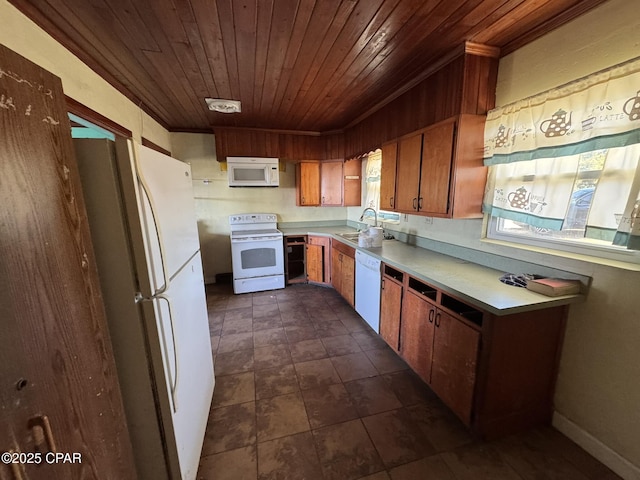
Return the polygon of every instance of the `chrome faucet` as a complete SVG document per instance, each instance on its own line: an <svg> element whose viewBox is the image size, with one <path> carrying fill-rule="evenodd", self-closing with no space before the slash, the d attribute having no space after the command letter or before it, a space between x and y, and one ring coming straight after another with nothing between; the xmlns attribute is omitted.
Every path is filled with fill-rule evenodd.
<svg viewBox="0 0 640 480"><path fill-rule="evenodd" d="M377 214L376 210L370 207L368 207L364 209L361 216L359 220L362 221L363 221L365 212L369 210L371 210L374 214L374 227L377 227Z"/></svg>

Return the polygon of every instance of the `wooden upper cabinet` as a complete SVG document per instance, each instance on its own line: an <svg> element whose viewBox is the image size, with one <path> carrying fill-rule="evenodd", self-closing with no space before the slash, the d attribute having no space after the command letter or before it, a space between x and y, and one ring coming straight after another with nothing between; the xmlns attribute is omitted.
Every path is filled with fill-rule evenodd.
<svg viewBox="0 0 640 480"><path fill-rule="evenodd" d="M343 174L343 162L339 160L337 161L326 161L320 162L320 185L321 199L320 204L323 206L340 206L343 202L343 184L342 180Z"/></svg>
<svg viewBox="0 0 640 480"><path fill-rule="evenodd" d="M359 159L351 159L344 162L343 167L343 206L360 206L362 203L362 161Z"/></svg>
<svg viewBox="0 0 640 480"><path fill-rule="evenodd" d="M455 119L451 119L435 125L425 130L423 134L422 156L418 205L418 210L422 213L437 215L448 215L451 170L455 123Z"/></svg>
<svg viewBox="0 0 640 480"><path fill-rule="evenodd" d="M302 161L296 165L296 176L297 206L316 206L320 205L320 162L316 161Z"/></svg>
<svg viewBox="0 0 640 480"><path fill-rule="evenodd" d="M416 213L418 210L418 203L420 183L420 175L422 144L422 133L417 133L401 138L398 145L398 152L396 172L396 210L403 212Z"/></svg>
<svg viewBox="0 0 640 480"><path fill-rule="evenodd" d="M486 117L481 115L462 114L457 119L456 131L454 135L454 149L452 163L452 177L450 183L450 204L447 216L453 218L482 218L482 204L487 176L487 168L483 162L484 136L484 128Z"/></svg>
<svg viewBox="0 0 640 480"><path fill-rule="evenodd" d="M380 203L379 208L383 210L395 210L395 191L398 142L396 141L382 145L380 189Z"/></svg>
<svg viewBox="0 0 640 480"><path fill-rule="evenodd" d="M484 116L464 114L443 121L410 135L403 137L398 141L395 191L395 211L447 218L476 218L482 216L481 209L487 172L482 160L483 142ZM392 156L392 146L387 146L390 152L388 156ZM383 198L381 184L381 203Z"/></svg>
<svg viewBox="0 0 640 480"><path fill-rule="evenodd" d="M340 160L319 161L315 160L305 160L298 163L296 169L296 180L297 206L361 206L361 183L362 179L361 170L361 160L355 159L346 161Z"/></svg>

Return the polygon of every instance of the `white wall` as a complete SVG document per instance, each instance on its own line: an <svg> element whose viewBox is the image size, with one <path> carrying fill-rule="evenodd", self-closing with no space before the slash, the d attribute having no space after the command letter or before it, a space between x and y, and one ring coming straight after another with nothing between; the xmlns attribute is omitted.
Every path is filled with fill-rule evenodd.
<svg viewBox="0 0 640 480"><path fill-rule="evenodd" d="M640 273L564 258L535 253L482 242L482 220L434 220L431 225L422 217L408 215L408 221L401 220L399 230L450 244L592 276L593 282L586 303L571 306L555 396L556 417L555 425L625 478L640 479L640 352L640 315L637 298L640 286ZM593 11L507 56L500 60L497 90L497 106L530 96L640 55L640 18L637 12L637 3L624 0L611 0ZM349 207L348 219L357 220L361 210Z"/></svg>
<svg viewBox="0 0 640 480"><path fill-rule="evenodd" d="M172 133L171 138L173 156L191 164L192 169L205 276L205 280L209 283L215 282L215 274L231 272L231 268L228 215L242 213L277 213L279 222L327 221L344 221L346 217L346 207L297 207L295 192L295 165L290 163L284 165L284 171L280 170L280 186L276 188L232 188L228 186L227 173L221 169L221 165L216 159L214 134ZM211 183L203 183L205 179Z"/></svg>

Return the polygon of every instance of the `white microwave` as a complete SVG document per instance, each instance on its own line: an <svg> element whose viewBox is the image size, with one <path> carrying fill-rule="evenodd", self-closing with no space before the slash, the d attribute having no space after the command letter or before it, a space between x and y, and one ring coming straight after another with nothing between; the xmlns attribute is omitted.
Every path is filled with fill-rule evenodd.
<svg viewBox="0 0 640 480"><path fill-rule="evenodd" d="M279 171L278 158L246 157L227 157L227 166L229 186L234 187L275 187L279 186Z"/></svg>

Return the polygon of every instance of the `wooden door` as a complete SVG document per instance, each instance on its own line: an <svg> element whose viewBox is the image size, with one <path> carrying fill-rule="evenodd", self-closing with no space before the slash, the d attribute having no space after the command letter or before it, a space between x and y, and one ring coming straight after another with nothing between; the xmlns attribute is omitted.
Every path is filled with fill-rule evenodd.
<svg viewBox="0 0 640 480"><path fill-rule="evenodd" d="M431 366L434 334L436 311L436 307L431 303L411 290L408 290L403 300L400 351L401 355L417 374L427 383L431 383Z"/></svg>
<svg viewBox="0 0 640 480"><path fill-rule="evenodd" d="M74 156L69 123L60 79L0 45L0 103L0 213L2 232L0 239L0 316L2 320L0 343L0 449L45 454L51 451L80 454L81 462L49 464L43 459L40 464L12 465L0 464L0 478L62 479L132 479L136 476L107 325L77 166Z"/></svg>
<svg viewBox="0 0 640 480"><path fill-rule="evenodd" d="M343 296L349 305L353 307L355 304L355 258L343 253L342 260L342 283L341 287Z"/></svg>
<svg viewBox="0 0 640 480"><path fill-rule="evenodd" d="M299 206L316 206L320 205L320 164L316 161L311 162L307 161L298 163L296 171L297 175L297 200Z"/></svg>
<svg viewBox="0 0 640 480"><path fill-rule="evenodd" d="M426 129L423 134L423 144L420 183L419 207L420 213L426 213L446 215L449 210L449 195L450 189L455 120L451 119ZM464 191L459 193L464 196Z"/></svg>
<svg viewBox="0 0 640 480"><path fill-rule="evenodd" d="M401 316L401 307L402 303L403 287L402 283L384 274L382 284L381 299L380 330L380 334L387 344L397 352L399 351Z"/></svg>
<svg viewBox="0 0 640 480"><path fill-rule="evenodd" d="M418 212L418 202L420 175L420 168L422 145L422 133L406 137L401 139L398 146L398 151L396 171L396 198L395 202L396 210L406 212Z"/></svg>
<svg viewBox="0 0 640 480"><path fill-rule="evenodd" d="M438 309L435 320L435 329L431 378L431 387L456 415L468 425L470 424L475 384L480 333L442 310Z"/></svg>
<svg viewBox="0 0 640 480"><path fill-rule="evenodd" d="M380 203L379 208L382 210L395 210L395 196L396 170L398 143L395 141L382 146L381 165L380 192Z"/></svg>
<svg viewBox="0 0 640 480"><path fill-rule="evenodd" d="M343 161L324 161L320 163L321 202L320 200L321 206L338 206L342 205L343 199L342 183L343 171Z"/></svg>

